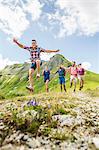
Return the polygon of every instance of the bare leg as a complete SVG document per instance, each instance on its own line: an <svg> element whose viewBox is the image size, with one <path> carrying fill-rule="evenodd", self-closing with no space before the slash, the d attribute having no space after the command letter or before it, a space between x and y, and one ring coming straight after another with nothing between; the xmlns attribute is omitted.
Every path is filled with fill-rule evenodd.
<svg viewBox="0 0 99 150"><path fill-rule="evenodd" d="M47 80L45 84L46 86L46 92L50 91L49 90L48 87L48 84L49 80Z"/></svg>
<svg viewBox="0 0 99 150"><path fill-rule="evenodd" d="M60 84L61 91L62 93L62 84Z"/></svg>
<svg viewBox="0 0 99 150"><path fill-rule="evenodd" d="M64 83L64 90L66 93L66 87Z"/></svg>
<svg viewBox="0 0 99 150"><path fill-rule="evenodd" d="M73 80L70 80L70 88L71 88L73 84Z"/></svg>
<svg viewBox="0 0 99 150"><path fill-rule="evenodd" d="M83 78L82 80L81 78L81 86L83 89L84 82Z"/></svg>
<svg viewBox="0 0 99 150"><path fill-rule="evenodd" d="M34 72L34 69L29 69L29 83L32 88L33 88L33 77L32 76Z"/></svg>
<svg viewBox="0 0 99 150"><path fill-rule="evenodd" d="M36 60L37 71L37 75L41 75L40 74L40 60ZM38 76L38 77L39 77L40 76Z"/></svg>
<svg viewBox="0 0 99 150"><path fill-rule="evenodd" d="M74 93L76 90L76 83L77 83L76 79L74 79Z"/></svg>

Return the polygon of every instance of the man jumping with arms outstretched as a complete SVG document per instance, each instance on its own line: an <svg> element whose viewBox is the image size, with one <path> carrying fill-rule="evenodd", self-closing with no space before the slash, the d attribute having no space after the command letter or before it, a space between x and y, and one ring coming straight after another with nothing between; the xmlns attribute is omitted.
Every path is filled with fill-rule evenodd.
<svg viewBox="0 0 99 150"><path fill-rule="evenodd" d="M40 76L40 66L41 62L40 57L40 53L43 52L50 53L55 52L59 52L59 50L46 50L40 47L38 47L36 40L32 40L32 45L29 47L23 45L14 38L13 41L15 43L21 48L28 50L30 52L31 58L30 57L31 61L31 66L29 70L29 84L31 85L27 86L27 90L28 89L32 91L33 91L33 84L32 75L34 72L37 67L37 78L41 77Z"/></svg>

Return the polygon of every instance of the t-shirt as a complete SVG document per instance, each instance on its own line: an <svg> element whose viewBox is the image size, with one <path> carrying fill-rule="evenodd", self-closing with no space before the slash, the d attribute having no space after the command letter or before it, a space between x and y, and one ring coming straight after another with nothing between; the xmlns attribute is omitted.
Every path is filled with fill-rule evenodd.
<svg viewBox="0 0 99 150"><path fill-rule="evenodd" d="M78 68L78 75L84 75L85 71L84 68Z"/></svg>
<svg viewBox="0 0 99 150"><path fill-rule="evenodd" d="M59 77L64 77L66 73L65 69L64 68L61 68L57 71L59 75Z"/></svg>
<svg viewBox="0 0 99 150"><path fill-rule="evenodd" d="M78 71L77 67L75 67L71 66L70 69L70 74L73 75L77 75Z"/></svg>
<svg viewBox="0 0 99 150"><path fill-rule="evenodd" d="M44 79L50 79L50 71L48 70L46 71L45 69L43 75L44 75Z"/></svg>
<svg viewBox="0 0 99 150"><path fill-rule="evenodd" d="M36 61L34 60L40 59L40 52L44 52L45 50L39 47L37 47L37 48L33 50L32 47L24 47L24 49L28 50L30 53L31 59L30 57L31 62Z"/></svg>

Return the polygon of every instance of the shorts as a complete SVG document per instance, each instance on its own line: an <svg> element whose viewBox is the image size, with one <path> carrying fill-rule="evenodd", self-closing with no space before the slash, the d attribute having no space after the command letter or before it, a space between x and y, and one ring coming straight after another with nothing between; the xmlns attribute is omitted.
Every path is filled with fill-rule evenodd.
<svg viewBox="0 0 99 150"><path fill-rule="evenodd" d="M65 84L65 77L59 77L59 83L61 84Z"/></svg>
<svg viewBox="0 0 99 150"><path fill-rule="evenodd" d="M45 83L47 80L50 81L50 78L45 78L44 81Z"/></svg>
<svg viewBox="0 0 99 150"><path fill-rule="evenodd" d="M78 75L78 77L79 81L84 80L84 75Z"/></svg>
<svg viewBox="0 0 99 150"><path fill-rule="evenodd" d="M34 62L32 63L30 68L35 70L37 66L36 67L36 62Z"/></svg>
<svg viewBox="0 0 99 150"><path fill-rule="evenodd" d="M75 75L71 75L70 78L70 82L74 80L75 84L77 81L77 77Z"/></svg>
<svg viewBox="0 0 99 150"><path fill-rule="evenodd" d="M31 66L30 67L30 68L35 70L37 68L36 63L37 62L32 62ZM40 67L42 64L42 62L40 62Z"/></svg>

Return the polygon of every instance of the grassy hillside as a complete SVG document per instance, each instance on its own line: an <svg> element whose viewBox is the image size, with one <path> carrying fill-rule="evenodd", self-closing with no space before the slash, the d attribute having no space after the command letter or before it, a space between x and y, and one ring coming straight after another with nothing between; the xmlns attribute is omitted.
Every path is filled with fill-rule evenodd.
<svg viewBox="0 0 99 150"><path fill-rule="evenodd" d="M26 86L28 83L28 71L30 64L26 63L22 64L17 64L10 66L6 66L0 73L0 97L1 99L6 98L14 97L19 96L24 96L29 94L27 90L26 91ZM51 91L56 91L56 92L60 90L59 88L58 79L58 75L56 75L54 74L60 65L63 64L65 66L69 66L71 63L67 60L62 55L58 54L54 56L47 62L43 62L42 66L41 67L41 73L42 75L42 71L46 65L48 66L51 71L51 80L49 84L50 90ZM85 81L85 86L84 90L89 89L96 89L97 86L98 88L99 79L99 75L88 71L86 74ZM40 77L40 79L36 79L36 70L33 76L34 82L35 93L41 93L45 91L45 88L43 80L43 76ZM69 74L66 75L67 83L67 88L69 91Z"/></svg>

